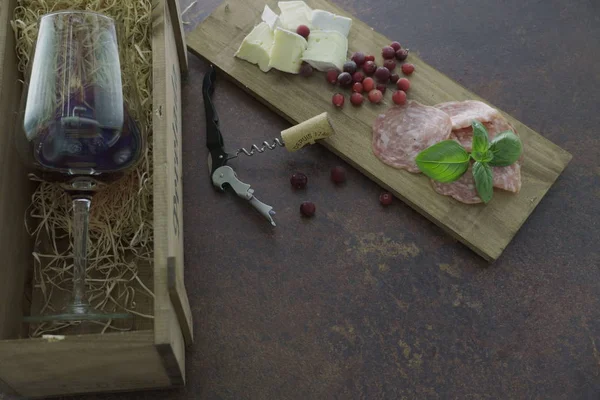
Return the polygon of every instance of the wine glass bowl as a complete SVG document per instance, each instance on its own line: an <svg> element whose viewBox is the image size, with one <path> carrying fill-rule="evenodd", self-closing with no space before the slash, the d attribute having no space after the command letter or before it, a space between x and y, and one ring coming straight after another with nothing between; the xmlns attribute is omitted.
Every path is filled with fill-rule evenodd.
<svg viewBox="0 0 600 400"><path fill-rule="evenodd" d="M131 116L124 100L117 37L114 20L102 14L92 12L67 10L44 15L40 20L38 34L29 68L25 76L25 83L20 116L23 130L16 134L17 147L23 159L42 180L57 183L72 196L73 204L73 301L61 314L25 317L27 322L126 318L129 314L108 314L94 309L87 303L85 286L89 214L93 194L133 169L143 157L146 141L136 122Z"/></svg>

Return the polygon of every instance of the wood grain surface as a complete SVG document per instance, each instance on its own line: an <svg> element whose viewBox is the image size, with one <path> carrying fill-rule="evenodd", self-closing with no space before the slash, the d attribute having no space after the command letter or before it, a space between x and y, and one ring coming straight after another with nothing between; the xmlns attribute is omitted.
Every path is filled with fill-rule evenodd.
<svg viewBox="0 0 600 400"><path fill-rule="evenodd" d="M46 398L60 394L73 394L98 391L123 390L139 390L169 386L170 382L154 344L154 335L152 331L130 332L67 336L61 340L40 339L20 340L9 340L0 342L0 352L2 359L0 366L0 375L6 378L14 390L27 398Z"/></svg>
<svg viewBox="0 0 600 400"><path fill-rule="evenodd" d="M492 201L487 205L466 205L447 197L435 193L428 178L421 174L413 174L387 166L376 158L371 149L372 125L375 117L391 105L392 89L386 92L384 105L366 104L359 108L352 107L349 103L340 111L331 106L331 97L335 90L325 82L323 73L318 73L307 79L297 75L287 74L273 69L268 73L261 72L256 66L234 57L235 52L244 38L260 20L265 0L225 1L187 37L190 50L212 63L246 90L292 123L300 123L324 111L329 111L336 134L322 142L325 146L438 225L449 232L487 260L497 259L570 160L571 155L515 119L505 114L518 131L524 142L525 162L522 170L523 186L519 195L496 190ZM417 68L411 79L412 84L408 98L429 105L455 100L482 99L424 62L414 54L408 58ZM376 62L381 63L381 48L392 41L355 17L324 0L314 0L306 2L313 7L352 17L353 23L349 36L349 53L360 50L376 55ZM271 8L278 10L277 1L266 1Z"/></svg>

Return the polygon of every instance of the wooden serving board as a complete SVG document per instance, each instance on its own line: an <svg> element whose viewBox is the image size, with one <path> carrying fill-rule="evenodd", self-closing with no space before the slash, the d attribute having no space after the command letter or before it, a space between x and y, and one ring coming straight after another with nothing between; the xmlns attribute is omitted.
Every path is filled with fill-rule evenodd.
<svg viewBox="0 0 600 400"><path fill-rule="evenodd" d="M391 192L486 259L492 261L498 258L502 252L571 159L571 155L510 116L505 114L508 119L516 128L524 143L525 160L522 170L523 185L519 195L496 190L492 201L486 205L466 205L433 191L429 179L421 174L413 174L387 166L378 160L371 150L372 124L377 115L392 105L390 89L385 96L385 104L375 105L366 103L361 107L352 107L348 102L342 110L335 109L330 102L334 89L326 83L322 72L307 78L274 70L264 74L257 66L234 57L235 52L244 38L259 21L265 3L278 13L277 1L270 0L230 0L222 4L187 37L188 46L192 52L209 61L239 85L293 124L302 122L325 111L329 112L336 134L321 143ZM411 54L408 59L417 67L411 78L412 87L408 98L430 105L453 100L482 99ZM381 63L380 49L391 41L348 13L324 0L307 0L310 6L354 18L349 37L349 53L360 50L376 55L376 62Z"/></svg>

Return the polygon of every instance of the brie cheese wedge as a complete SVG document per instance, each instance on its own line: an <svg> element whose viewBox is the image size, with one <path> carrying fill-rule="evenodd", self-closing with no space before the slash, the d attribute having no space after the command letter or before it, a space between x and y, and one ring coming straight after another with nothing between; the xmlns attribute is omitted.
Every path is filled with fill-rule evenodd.
<svg viewBox="0 0 600 400"><path fill-rule="evenodd" d="M268 72L270 69L270 55L274 40L274 35L269 26L266 22L261 22L246 36L234 56L247 61L253 64L258 64L259 68L264 72Z"/></svg>
<svg viewBox="0 0 600 400"><path fill-rule="evenodd" d="M308 46L301 59L308 63L314 68L321 71L325 71L329 69L336 68L341 71L346 60L348 48L348 40L344 35L337 31L327 31L313 30L308 37Z"/></svg>
<svg viewBox="0 0 600 400"><path fill-rule="evenodd" d="M279 1L278 5L281 12L280 17L281 26L285 29L295 32L299 25L305 25L312 29L311 23L312 13L312 9L303 1Z"/></svg>
<svg viewBox="0 0 600 400"><path fill-rule="evenodd" d="M277 27L280 26L280 20L278 15L267 5L265 5L261 18L264 22L268 24L270 29L273 30Z"/></svg>
<svg viewBox="0 0 600 400"><path fill-rule="evenodd" d="M336 31L347 37L349 33L352 23L352 19L334 14L330 12L322 10L312 10L311 21L312 29L319 30Z"/></svg>
<svg viewBox="0 0 600 400"><path fill-rule="evenodd" d="M274 39L270 57L269 67L275 68L281 71L296 74L299 72L302 62L302 57L307 47L307 41L301 36L293 32L280 28L276 28L274 32Z"/></svg>

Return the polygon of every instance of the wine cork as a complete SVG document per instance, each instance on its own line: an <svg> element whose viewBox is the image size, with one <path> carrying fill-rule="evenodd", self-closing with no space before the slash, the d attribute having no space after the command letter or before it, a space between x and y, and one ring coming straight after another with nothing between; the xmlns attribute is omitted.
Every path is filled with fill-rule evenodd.
<svg viewBox="0 0 600 400"><path fill-rule="evenodd" d="M316 140L323 139L328 137L335 133L327 112L323 113L303 122L281 132L281 136L288 151L293 152L309 144L314 144Z"/></svg>

